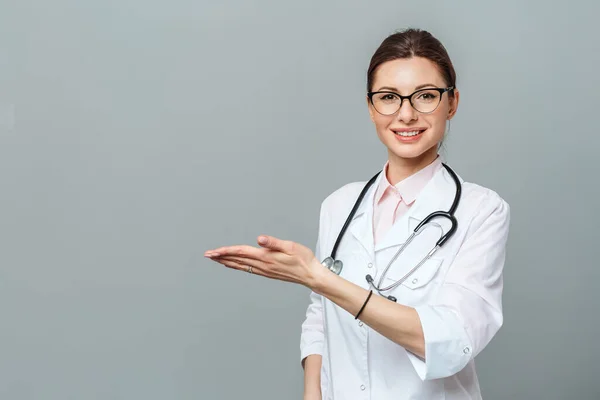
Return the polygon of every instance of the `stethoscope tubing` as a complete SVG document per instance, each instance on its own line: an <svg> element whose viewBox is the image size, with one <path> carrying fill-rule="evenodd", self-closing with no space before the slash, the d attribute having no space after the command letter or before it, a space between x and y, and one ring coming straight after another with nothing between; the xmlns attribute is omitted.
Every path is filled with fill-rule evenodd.
<svg viewBox="0 0 600 400"><path fill-rule="evenodd" d="M446 164L442 163L443 166L451 176L456 186L456 191L452 205L448 211L435 211L431 213L420 222L413 232L392 258L380 276L377 284L374 283L374 279L369 275L366 276L369 285L381 295L386 291L392 290L400 285L417 270L438 250L453 236L456 231L458 223L454 214L459 204L462 194L462 186L458 177L454 171ZM425 226L435 218L441 218L449 219L451 225L449 230L439 238L436 244L420 262L401 278L389 286L381 288L381 285L390 268L395 261L418 234L423 230ZM383 171L379 171L365 184L338 235L335 242L330 256L323 261L323 265L340 275L343 265L343 263L335 258L339 245L349 225L368 190ZM391 300L395 301L394 296L388 296Z"/></svg>

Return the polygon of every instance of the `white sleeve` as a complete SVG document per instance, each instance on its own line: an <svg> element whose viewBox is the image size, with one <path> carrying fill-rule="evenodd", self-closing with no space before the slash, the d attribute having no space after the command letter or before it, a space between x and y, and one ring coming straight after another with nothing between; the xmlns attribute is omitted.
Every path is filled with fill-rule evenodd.
<svg viewBox="0 0 600 400"><path fill-rule="evenodd" d="M455 374L464 368L470 360L482 351L501 327L503 322L502 304L503 274L506 252L506 245L509 228L510 212L509 205L495 194L483 200L477 215L473 219L467 236L449 270L436 298L432 303L416 307L423 328L425 343L425 361L408 351L409 358L422 381L447 377Z"/></svg>
<svg viewBox="0 0 600 400"><path fill-rule="evenodd" d="M323 351L324 335L324 331L322 303L322 296L311 291L310 296L310 303L307 309L305 319L302 325L300 345L301 355L301 361L311 354L315 354L322 355ZM321 261L324 257L323 244L325 222L324 219L324 207L321 203L318 234L315 249L315 255L317 259Z"/></svg>

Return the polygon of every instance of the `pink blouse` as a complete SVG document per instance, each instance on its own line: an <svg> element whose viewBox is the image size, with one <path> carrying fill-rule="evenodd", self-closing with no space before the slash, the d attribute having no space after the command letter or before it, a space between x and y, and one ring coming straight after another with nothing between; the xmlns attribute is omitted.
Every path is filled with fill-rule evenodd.
<svg viewBox="0 0 600 400"><path fill-rule="evenodd" d="M391 227L412 205L420 192L432 178L442 167L442 162L439 155L432 163L410 176L395 185L391 185L387 177L389 161L385 164L383 171L383 175L374 197L374 210L373 221L374 237L375 243L380 242Z"/></svg>

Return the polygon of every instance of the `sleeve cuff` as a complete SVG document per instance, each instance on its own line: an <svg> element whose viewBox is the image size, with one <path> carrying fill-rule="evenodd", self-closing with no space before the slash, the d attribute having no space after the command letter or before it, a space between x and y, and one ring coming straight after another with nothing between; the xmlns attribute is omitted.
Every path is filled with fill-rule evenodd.
<svg viewBox="0 0 600 400"><path fill-rule="evenodd" d="M472 357L472 345L459 319L453 311L444 307L422 306L416 308L423 329L425 345L425 360L407 351L409 358L419 377L422 381L448 377L454 375L465 367Z"/></svg>
<svg viewBox="0 0 600 400"><path fill-rule="evenodd" d="M307 356L315 354L323 356L322 355L323 351L323 347L322 343L315 343L301 347L301 363Z"/></svg>

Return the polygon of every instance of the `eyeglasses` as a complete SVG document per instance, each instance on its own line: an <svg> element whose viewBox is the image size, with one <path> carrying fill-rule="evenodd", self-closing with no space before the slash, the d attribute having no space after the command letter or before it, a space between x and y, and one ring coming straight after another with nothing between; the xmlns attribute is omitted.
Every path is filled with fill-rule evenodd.
<svg viewBox="0 0 600 400"><path fill-rule="evenodd" d="M403 96L397 93L390 91L380 91L367 93L371 103L377 112L383 115L393 115L401 108L403 100L408 99L412 107L417 111L421 113L431 113L436 110L440 103L442 96L445 92L452 91L455 87L449 87L445 88L427 88L418 90L407 96Z"/></svg>

